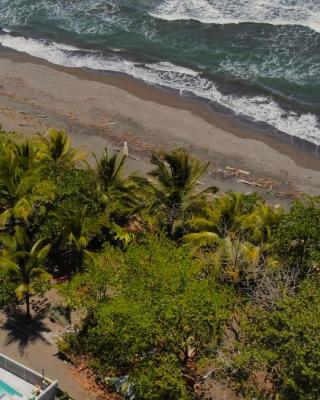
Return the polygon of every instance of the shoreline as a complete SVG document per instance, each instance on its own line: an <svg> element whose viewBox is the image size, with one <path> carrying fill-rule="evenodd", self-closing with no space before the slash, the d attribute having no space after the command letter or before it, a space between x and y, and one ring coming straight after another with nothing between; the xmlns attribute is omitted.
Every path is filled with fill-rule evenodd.
<svg viewBox="0 0 320 400"><path fill-rule="evenodd" d="M253 121L249 117L235 114L232 110L228 109L220 104L197 96L191 93L186 96L181 96L177 90L168 87L152 85L124 73L108 71L96 70L83 67L68 67L61 65L52 63L44 59L35 57L4 46L0 45L0 59L7 57L16 62L21 63L30 62L39 65L41 65L78 77L79 79L102 83L116 87L125 91L141 99L172 107L183 110L187 110L201 117L210 123L221 129L231 133L243 139L251 139L260 141L288 156L300 165L310 168L315 168L312 162L310 164L308 160L314 158L320 161L320 153L316 144L296 136L292 136L271 126L262 121ZM315 169L320 170L320 165ZM306 153L306 157L302 156Z"/></svg>
<svg viewBox="0 0 320 400"><path fill-rule="evenodd" d="M53 64L26 54L1 47L0 52L0 107L0 121L9 129L25 132L45 131L50 126L66 128L78 144L88 143L90 150L101 150L102 143L107 138L112 145L128 140L133 152L139 154L142 171L147 168L147 157L150 151L162 148L166 150L176 147L184 147L193 154L203 160L212 160L214 169L210 179L225 184L230 181L230 189L245 191L255 189L259 190L260 186L252 187L240 182L234 182L234 176L223 176L227 166L250 171L250 182L267 175L270 179L279 180L279 187L295 186L297 190L312 194L320 194L320 165L319 154L310 154L310 149L303 141L298 139L299 148L293 145L289 135L280 134L266 128L257 130L233 116L211 111L198 99L181 98L173 89L151 86L123 74L102 72L80 68L70 68ZM31 130L16 116L10 118L3 110L6 106L12 110L23 109L22 116L27 114L34 119ZM37 112L47 113L48 118L36 118ZM109 127L102 123L103 119L117 124Z"/></svg>

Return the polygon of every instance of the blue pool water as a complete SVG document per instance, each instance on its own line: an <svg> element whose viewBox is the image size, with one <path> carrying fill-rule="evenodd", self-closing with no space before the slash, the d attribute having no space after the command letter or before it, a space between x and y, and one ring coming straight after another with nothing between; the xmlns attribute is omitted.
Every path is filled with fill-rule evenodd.
<svg viewBox="0 0 320 400"><path fill-rule="evenodd" d="M22 397L22 395L10 386L4 382L0 380L0 396L2 396L4 394L8 394L12 396L15 395L21 397Z"/></svg>

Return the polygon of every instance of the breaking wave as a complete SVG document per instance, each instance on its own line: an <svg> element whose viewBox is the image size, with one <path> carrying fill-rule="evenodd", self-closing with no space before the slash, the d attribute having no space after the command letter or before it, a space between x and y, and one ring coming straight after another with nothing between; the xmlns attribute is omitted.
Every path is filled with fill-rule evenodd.
<svg viewBox="0 0 320 400"><path fill-rule="evenodd" d="M221 105L233 111L236 115L249 117L253 121L261 121L282 132L308 141L320 145L320 122L318 116L311 113L300 114L296 112L285 110L269 96L248 96L226 95L220 92L215 83L207 79L200 73L191 69L178 66L169 62L143 63L134 62L123 57L121 51L113 52L106 54L96 51L85 50L51 41L34 39L13 35L7 32L0 35L0 45L25 52L33 56L41 58L56 64L71 67L84 67L104 71L123 73L144 81L148 84L166 87L179 91L181 96L191 93L197 96Z"/></svg>
<svg viewBox="0 0 320 400"><path fill-rule="evenodd" d="M320 2L312 0L299 0L295 1L287 0L218 0L166 0L159 5L155 10L149 13L154 17L169 21L182 20L196 20L202 23L209 24L222 24L259 23L277 25L298 25L310 28L312 30L320 32Z"/></svg>

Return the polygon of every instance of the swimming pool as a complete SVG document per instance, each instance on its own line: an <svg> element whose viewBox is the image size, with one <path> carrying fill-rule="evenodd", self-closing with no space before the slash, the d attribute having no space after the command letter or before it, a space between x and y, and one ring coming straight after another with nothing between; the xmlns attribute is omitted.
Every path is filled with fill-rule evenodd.
<svg viewBox="0 0 320 400"><path fill-rule="evenodd" d="M12 396L15 395L22 398L22 395L10 386L1 380L0 381L0 398L3 395L8 394Z"/></svg>

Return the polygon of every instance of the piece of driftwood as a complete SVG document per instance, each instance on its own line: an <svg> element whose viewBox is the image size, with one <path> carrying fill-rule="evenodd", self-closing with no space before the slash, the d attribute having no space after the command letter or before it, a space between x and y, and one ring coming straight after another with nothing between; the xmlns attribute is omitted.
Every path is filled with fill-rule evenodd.
<svg viewBox="0 0 320 400"><path fill-rule="evenodd" d="M128 158L130 158L136 161L139 161L139 158L129 155L128 154Z"/></svg>
<svg viewBox="0 0 320 400"><path fill-rule="evenodd" d="M263 185L259 183L254 181L250 181L243 179L237 179L237 182L240 183L246 184L251 186L262 187L263 187Z"/></svg>
<svg viewBox="0 0 320 400"><path fill-rule="evenodd" d="M250 175L250 172L248 171L243 170L239 169L236 169L232 167L227 166L226 169L233 172L237 174L246 175Z"/></svg>

